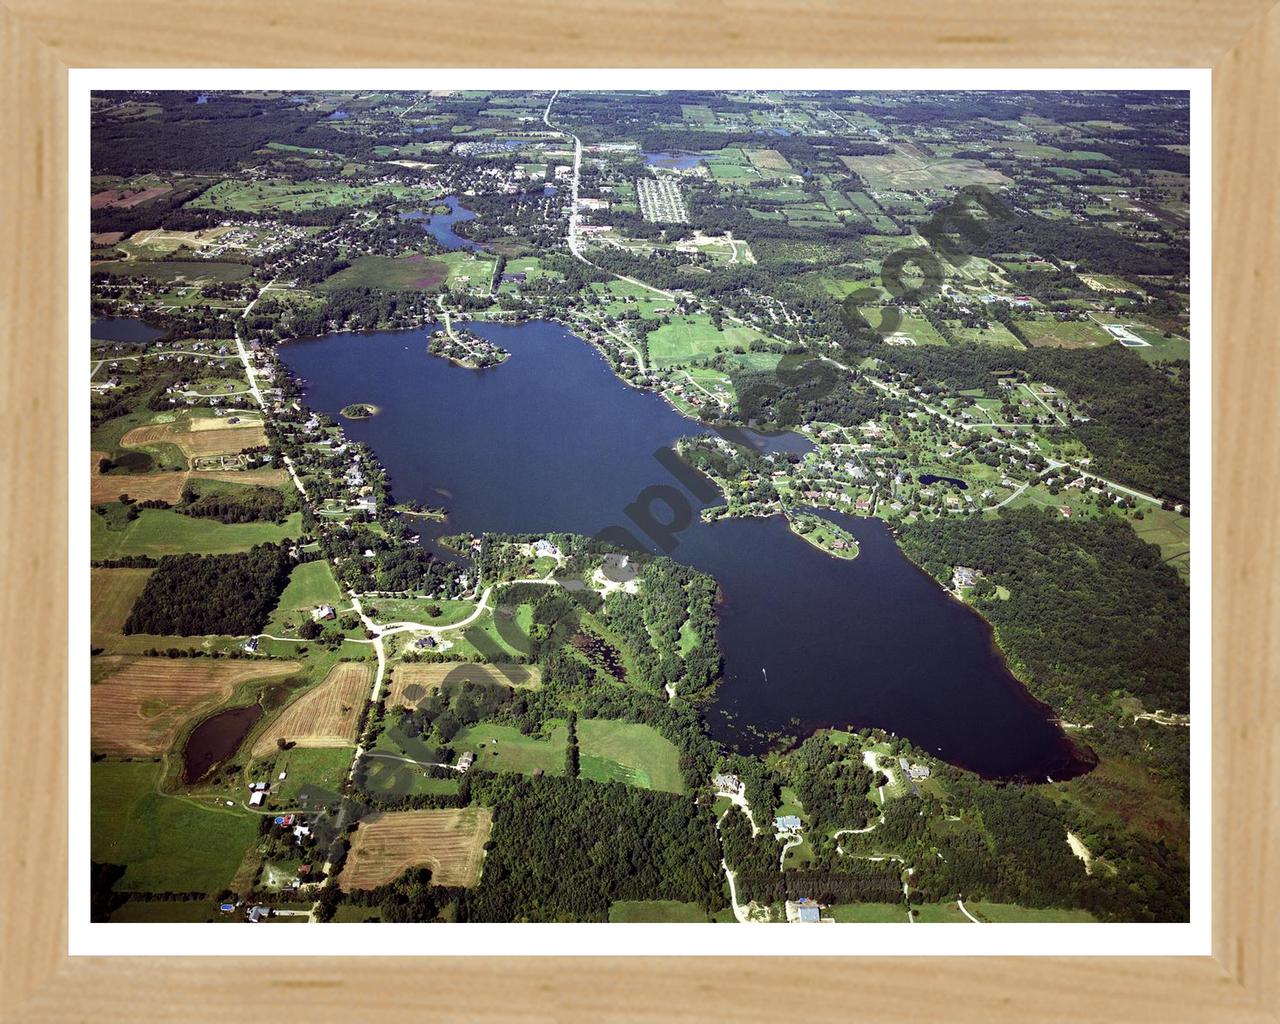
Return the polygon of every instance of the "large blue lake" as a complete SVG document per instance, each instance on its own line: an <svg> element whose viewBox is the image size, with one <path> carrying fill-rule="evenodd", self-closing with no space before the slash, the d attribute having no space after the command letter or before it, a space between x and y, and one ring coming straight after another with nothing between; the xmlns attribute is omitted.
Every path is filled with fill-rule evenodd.
<svg viewBox="0 0 1280 1024"><path fill-rule="evenodd" d="M983 620L944 592L900 552L883 522L830 514L858 538L862 554L851 562L830 558L790 533L782 518L693 522L676 534L672 557L713 575L723 588L720 636L726 671L715 701L705 710L713 736L750 752L766 748L762 733L804 735L820 727L879 727L908 737L925 750L988 776L1061 779L1084 770L1072 746L1041 705L1009 673ZM462 369L426 353L426 330L338 335L281 346L281 357L306 384L308 405L334 416L351 401L373 402L383 410L376 418L343 424L349 435L371 446L392 476L395 496L447 507L450 521L437 532L595 532L621 525L645 539L624 511L651 485L677 487L693 507L701 506L654 456L679 438L706 429L680 415L656 395L632 389L619 381L595 350L555 323L535 322L521 326L469 323L467 327L510 350L511 359L484 372ZM768 441L770 447L795 447L793 436Z"/></svg>

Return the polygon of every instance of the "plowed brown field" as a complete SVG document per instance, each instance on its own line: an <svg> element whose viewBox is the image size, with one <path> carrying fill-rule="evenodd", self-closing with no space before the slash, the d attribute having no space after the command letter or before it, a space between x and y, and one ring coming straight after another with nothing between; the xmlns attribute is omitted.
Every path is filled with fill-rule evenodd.
<svg viewBox="0 0 1280 1024"><path fill-rule="evenodd" d="M391 812L372 815L361 820L339 879L340 886L345 890L374 888L392 881L409 868L422 865L431 867L433 884L449 886L473 886L478 883L483 865L483 848L492 828L492 812L490 808L468 807L464 808Z"/></svg>
<svg viewBox="0 0 1280 1024"><path fill-rule="evenodd" d="M225 701L239 684L251 680L281 677L299 670L298 662L157 658L129 656L106 656L95 659L95 674L103 679L91 686L91 744L93 751L118 756L148 756L167 752L185 723Z"/></svg>
<svg viewBox="0 0 1280 1024"><path fill-rule="evenodd" d="M302 747L329 747L350 746L355 743L360 712L370 693L373 675L373 667L365 663L341 663L334 666L323 681L284 709L279 718L265 729L253 747L254 757L266 756L277 749L277 738L284 738Z"/></svg>

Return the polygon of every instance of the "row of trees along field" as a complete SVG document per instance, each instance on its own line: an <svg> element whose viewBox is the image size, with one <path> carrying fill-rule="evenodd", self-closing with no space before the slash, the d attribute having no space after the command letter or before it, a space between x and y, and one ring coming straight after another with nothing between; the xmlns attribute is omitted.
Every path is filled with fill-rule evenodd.
<svg viewBox="0 0 1280 1024"><path fill-rule="evenodd" d="M184 486L181 503L176 510L188 516L213 518L225 523L242 523L260 521L282 523L287 513L296 507L296 502L279 489L271 487L245 486L233 484L203 489L189 483Z"/></svg>

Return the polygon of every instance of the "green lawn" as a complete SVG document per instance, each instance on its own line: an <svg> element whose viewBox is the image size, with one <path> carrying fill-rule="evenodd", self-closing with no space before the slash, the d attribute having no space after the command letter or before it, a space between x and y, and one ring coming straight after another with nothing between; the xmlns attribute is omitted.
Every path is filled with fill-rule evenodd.
<svg viewBox="0 0 1280 1024"><path fill-rule="evenodd" d="M215 519L191 517L167 509L143 509L137 519L120 530L110 529L102 516L91 514L91 559L99 560L135 555L161 555L187 553L218 554L245 551L259 543L278 543L282 540L300 536L302 532L301 512L290 514L282 524L264 523L225 524Z"/></svg>
<svg viewBox="0 0 1280 1024"><path fill-rule="evenodd" d="M243 919L243 908L239 914L220 912L216 903L209 899L196 900L130 900L113 912L110 918L111 923L205 923L221 921L238 921Z"/></svg>
<svg viewBox="0 0 1280 1024"><path fill-rule="evenodd" d="M610 923L705 923L708 919L706 912L698 904L669 900L654 900L650 901L615 901L610 906L608 919Z"/></svg>
<svg viewBox="0 0 1280 1024"><path fill-rule="evenodd" d="M581 719L577 724L581 777L596 781L621 781L630 785L680 794L686 790L679 767L679 753L674 744L648 725L601 719Z"/></svg>
<svg viewBox="0 0 1280 1024"><path fill-rule="evenodd" d="M567 727L563 721L551 721L546 738L526 737L513 727L488 723L480 723L460 730L451 743L456 751L470 750L476 754L475 766L490 771L513 771L527 774L539 769L550 775L562 775L564 770Z"/></svg>
<svg viewBox="0 0 1280 1024"><path fill-rule="evenodd" d="M337 908L334 921L338 923L356 923L381 922L382 918L380 908L376 906L362 906L351 904L343 904Z"/></svg>
<svg viewBox="0 0 1280 1024"><path fill-rule="evenodd" d="M449 626L464 620L476 610L476 603L471 601L453 600L382 598L367 598L364 603L366 613L379 622L413 621L433 626ZM439 615L431 615L431 609L439 609Z"/></svg>
<svg viewBox="0 0 1280 1024"><path fill-rule="evenodd" d="M101 761L91 767L91 848L93 861L126 865L127 871L116 887L120 891L193 891L216 892L230 882L247 848L257 834L258 817L238 808L205 806L183 798L167 796L157 792L161 768L158 764Z"/></svg>
<svg viewBox="0 0 1280 1024"><path fill-rule="evenodd" d="M789 786L783 786L780 791L780 803L774 815L778 817L794 815L800 818L803 826L801 830L802 843L790 847L783 856L786 868L800 867L811 862L814 858L813 848L807 834L809 823L803 806L793 789ZM772 829L774 823L770 822L767 828Z"/></svg>

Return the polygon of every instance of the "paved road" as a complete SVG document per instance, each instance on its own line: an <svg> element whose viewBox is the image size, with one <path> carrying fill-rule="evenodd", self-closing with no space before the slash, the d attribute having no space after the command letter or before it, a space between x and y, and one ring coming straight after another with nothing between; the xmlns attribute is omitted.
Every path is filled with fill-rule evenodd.
<svg viewBox="0 0 1280 1024"><path fill-rule="evenodd" d="M580 138L574 133L556 127L550 120L551 109L558 95L558 90L552 94L544 111L543 119L548 128L559 135L572 140L574 145L574 154L570 194L570 214L567 240L570 253L580 261L599 270L604 270L592 262L582 253L579 232L581 216L579 212L579 191L582 145ZM636 285L669 299L675 299L675 293L665 291L634 278L605 270L616 278Z"/></svg>

